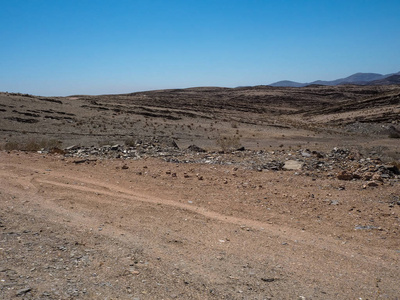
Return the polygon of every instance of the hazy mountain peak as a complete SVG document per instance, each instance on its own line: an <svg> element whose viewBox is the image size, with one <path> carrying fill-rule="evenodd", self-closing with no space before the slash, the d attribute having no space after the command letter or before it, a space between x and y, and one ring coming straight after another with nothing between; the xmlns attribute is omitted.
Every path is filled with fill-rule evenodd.
<svg viewBox="0 0 400 300"><path fill-rule="evenodd" d="M282 86L289 87L301 87L305 85L305 84L292 81L286 80L282 80L284 81L275 82L277 83L270 84L270 86L274 86L278 87Z"/></svg>
<svg viewBox="0 0 400 300"><path fill-rule="evenodd" d="M331 86L343 84L369 85L370 83L374 85L381 84L386 84L384 79L389 77L393 75L400 75L400 72L392 74L388 74L384 75L377 73L365 73L359 72L351 75L347 77L329 81L318 80L308 83L302 83L286 80L280 81L270 84L270 86L281 87L301 87L313 84L322 85L329 85ZM393 82L388 84L394 84Z"/></svg>

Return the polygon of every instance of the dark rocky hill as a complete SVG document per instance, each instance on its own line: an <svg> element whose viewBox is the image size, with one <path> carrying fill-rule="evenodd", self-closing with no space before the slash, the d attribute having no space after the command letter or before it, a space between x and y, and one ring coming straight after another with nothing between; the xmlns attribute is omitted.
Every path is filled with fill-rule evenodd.
<svg viewBox="0 0 400 300"><path fill-rule="evenodd" d="M368 85L389 85L400 84L400 75L393 75L388 77L387 77L383 79L378 80L374 80L374 81L368 83Z"/></svg>

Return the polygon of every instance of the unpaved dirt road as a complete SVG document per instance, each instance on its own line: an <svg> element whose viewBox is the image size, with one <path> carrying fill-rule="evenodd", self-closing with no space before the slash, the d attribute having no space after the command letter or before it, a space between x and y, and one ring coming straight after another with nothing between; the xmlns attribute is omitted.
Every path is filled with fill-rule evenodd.
<svg viewBox="0 0 400 300"><path fill-rule="evenodd" d="M76 164L73 158L32 153L2 151L0 157L0 299L275 299L400 299L400 261L399 222L400 205L391 203L391 199L400 193L398 184L383 184L375 188L363 189L361 181L340 182L335 178L297 176L291 171L259 172L223 166L166 163L158 159L132 161L112 160L99 160Z"/></svg>

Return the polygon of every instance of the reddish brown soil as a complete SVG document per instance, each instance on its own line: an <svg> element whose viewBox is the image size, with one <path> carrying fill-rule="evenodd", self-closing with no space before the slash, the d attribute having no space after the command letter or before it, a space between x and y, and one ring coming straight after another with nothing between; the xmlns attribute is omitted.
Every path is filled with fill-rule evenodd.
<svg viewBox="0 0 400 300"><path fill-rule="evenodd" d="M342 181L324 176L317 178L296 175L294 171L260 172L217 165L179 164L166 163L156 158L126 161L118 160L100 160L79 164L72 163L74 159L55 155L2 151L0 157L0 299L51 299L398 299L400 292L399 282L400 274L400 206L396 202L400 189L397 180L364 189L362 181Z"/></svg>

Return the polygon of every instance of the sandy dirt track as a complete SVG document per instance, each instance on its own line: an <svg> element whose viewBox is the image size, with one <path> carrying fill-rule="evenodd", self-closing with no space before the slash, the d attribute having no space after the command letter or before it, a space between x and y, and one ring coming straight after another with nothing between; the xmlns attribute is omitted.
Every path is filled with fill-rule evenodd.
<svg viewBox="0 0 400 300"><path fill-rule="evenodd" d="M223 166L166 163L156 158L136 161L100 160L76 164L73 159L54 155L2 151L0 157L0 299L287 299L399 299L400 257L400 205L387 205L399 192L399 185L383 184L375 188L362 189L362 182L340 182L335 178L314 179L289 171L259 172Z"/></svg>

